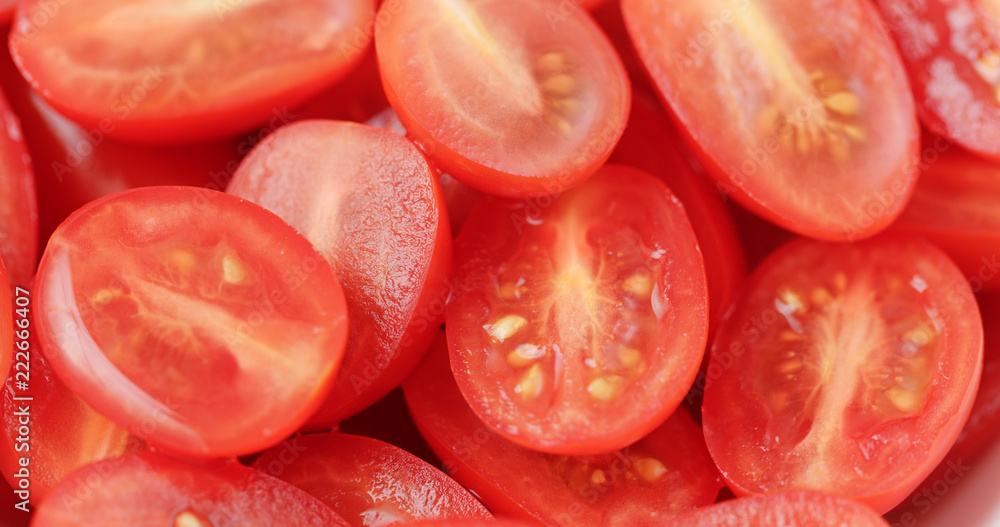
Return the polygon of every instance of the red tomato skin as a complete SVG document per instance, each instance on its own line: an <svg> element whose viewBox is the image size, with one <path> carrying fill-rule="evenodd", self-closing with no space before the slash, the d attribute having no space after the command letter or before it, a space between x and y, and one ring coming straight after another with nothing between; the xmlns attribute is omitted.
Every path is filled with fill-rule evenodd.
<svg viewBox="0 0 1000 527"><path fill-rule="evenodd" d="M735 439L727 439L725 433L732 433L739 418L727 413L728 404L720 401L752 396L722 377L735 365L723 366L721 361L746 356L746 342L754 342L754 329L742 332L734 325L740 323L744 305L754 292L774 284L773 266L786 268L795 257L824 246L830 258L856 258L863 253L845 257L848 251L896 250L905 255L926 258L938 271L933 284L940 296L934 299L949 312L945 315L953 324L949 338L959 352L949 353L935 368L935 372L952 371L947 379L959 378L967 382L955 388L960 392L934 393L928 400L938 404L935 421L921 430L934 436L927 440L919 433L909 434L890 423L884 433L900 433L899 445L908 445L920 439L925 452L917 460L913 454L906 454L909 463L893 474L881 474L882 480L869 482L868 488L849 492L846 488L837 490L881 513L891 510L934 469L950 448L970 414L982 372L982 327L977 307L971 290L954 265L941 250L921 238L886 234L876 238L848 246L800 238L786 244L773 253L751 274L743 298L727 315L710 350L709 376L713 378L706 389L703 413L706 440L728 486L736 496L747 496L792 490L806 490L790 486L761 490L759 482L732 469L735 458L744 455L733 449L729 454L723 444L735 445ZM753 394L755 407L762 408L762 398ZM815 253L808 253L811 260L799 265L815 265ZM876 261L875 265L891 269L891 262ZM945 412L940 406L949 402L951 411ZM718 368L720 373L712 374L712 368ZM747 445L756 440L744 439ZM745 445L744 450L758 447Z"/></svg>
<svg viewBox="0 0 1000 527"><path fill-rule="evenodd" d="M348 523L325 505L306 493L275 478L241 465L234 460L220 460L197 463L152 452L145 452L101 461L87 465L68 475L38 507L31 525L40 527L103 525L109 527L133 527L139 525L182 525L178 518L185 512L204 523L212 525L247 525L326 526L349 527ZM98 486L87 483L99 480ZM82 487L91 492L79 492Z"/></svg>
<svg viewBox="0 0 1000 527"><path fill-rule="evenodd" d="M4 133L0 134L0 173L4 174L0 181L0 252L12 285L27 286L33 275L38 258L38 239L39 217L34 175L31 159L20 123L5 95L0 91L0 116L3 120Z"/></svg>
<svg viewBox="0 0 1000 527"><path fill-rule="evenodd" d="M17 294L19 297L22 290L11 287L6 269L2 258L0 258L0 372L5 380L13 365L15 346L14 303Z"/></svg>
<svg viewBox="0 0 1000 527"><path fill-rule="evenodd" d="M493 515L463 487L439 470L400 448L370 438L340 433L323 433L296 436L267 451L254 462L252 467L303 490L321 501L352 525L371 525L373 515L382 514L401 522L440 519L492 519Z"/></svg>
<svg viewBox="0 0 1000 527"><path fill-rule="evenodd" d="M1000 103L997 99L997 79L989 83L978 71L976 61L988 62L989 53L996 54L1000 48L1000 12L994 10L992 20L977 8L988 9L988 0L927 0L919 2L904 0L876 0L887 29L894 36L909 77L921 121L934 133L948 138L980 156L1000 162Z"/></svg>
<svg viewBox="0 0 1000 527"><path fill-rule="evenodd" d="M890 527L888 522L871 509L855 501L830 495L808 491L789 492L724 501L689 513L675 520L671 525L678 527L775 527L779 525L789 525L841 527L847 525L854 527Z"/></svg>

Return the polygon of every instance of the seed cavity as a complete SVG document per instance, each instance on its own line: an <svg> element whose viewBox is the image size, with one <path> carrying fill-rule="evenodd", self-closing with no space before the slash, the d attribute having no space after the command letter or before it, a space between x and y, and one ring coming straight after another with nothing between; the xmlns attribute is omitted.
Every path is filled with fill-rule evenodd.
<svg viewBox="0 0 1000 527"><path fill-rule="evenodd" d="M620 395L624 380L621 376L613 375L603 377L599 377L593 380L588 386L587 391L594 400L601 402L609 402L615 399Z"/></svg>
<svg viewBox="0 0 1000 527"><path fill-rule="evenodd" d="M514 388L514 392L520 396L523 400L530 400L536 398L542 391L544 380L541 365L536 363L523 375L518 383Z"/></svg>
<svg viewBox="0 0 1000 527"><path fill-rule="evenodd" d="M502 317L494 323L485 325L483 327L493 340L498 343L502 343L514 335L527 324L528 320L523 317L514 314Z"/></svg>
<svg viewBox="0 0 1000 527"><path fill-rule="evenodd" d="M659 460L652 458L640 458L635 460L634 465L636 472L641 479L648 483L657 483L667 473L667 469Z"/></svg>
<svg viewBox="0 0 1000 527"><path fill-rule="evenodd" d="M239 257L232 253L224 255L222 261L223 279L226 283L233 284L238 284L243 282L248 278L249 272L244 262Z"/></svg>
<svg viewBox="0 0 1000 527"><path fill-rule="evenodd" d="M626 291L637 296L645 298L650 296L654 286L652 278L649 272L645 270L641 270L623 281L622 288Z"/></svg>
<svg viewBox="0 0 1000 527"><path fill-rule="evenodd" d="M886 393L889 400L898 410L904 413L909 413L917 408L921 401L919 396L913 391L900 388L891 388Z"/></svg>
<svg viewBox="0 0 1000 527"><path fill-rule="evenodd" d="M643 360L642 352L634 348L622 348L619 353L619 360L622 367L628 369L632 369L641 364Z"/></svg>
<svg viewBox="0 0 1000 527"><path fill-rule="evenodd" d="M507 357L507 361L510 366L517 368L522 368L532 364L546 355L546 348L531 344L519 344Z"/></svg>

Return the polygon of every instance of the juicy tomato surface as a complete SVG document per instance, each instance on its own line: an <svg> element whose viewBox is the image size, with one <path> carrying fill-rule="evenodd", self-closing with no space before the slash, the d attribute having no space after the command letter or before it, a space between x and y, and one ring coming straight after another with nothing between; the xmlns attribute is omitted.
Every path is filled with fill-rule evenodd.
<svg viewBox="0 0 1000 527"><path fill-rule="evenodd" d="M448 340L456 381L475 412L493 430L526 447L561 454L599 454L625 447L654 430L676 407L693 381L703 356L707 335L707 292L701 255L692 229L680 203L660 180L630 167L606 166L592 180L557 197L521 201L484 197L456 240L456 287L446 309Z"/></svg>
<svg viewBox="0 0 1000 527"><path fill-rule="evenodd" d="M19 486L27 479L32 504L40 503L65 476L88 463L146 449L145 443L91 408L56 376L37 344L36 333L32 328L29 349L17 352L18 357L27 367L18 369L26 374L18 377L15 370L6 380L0 401L0 415L2 419L0 438L0 470L11 485ZM22 467L21 462L28 462L28 467Z"/></svg>
<svg viewBox="0 0 1000 527"><path fill-rule="evenodd" d="M918 111L923 123L935 133L950 138L964 147L981 155L1000 161L1000 5L991 0L877 0L887 27L893 33L908 72Z"/></svg>
<svg viewBox="0 0 1000 527"><path fill-rule="evenodd" d="M518 446L486 428L469 407L459 391L449 367L445 338L443 332L420 367L404 384L404 392L414 418L425 438L443 460L445 469L475 493L498 515L517 517L546 525L575 526L635 525L665 519L687 510L714 502L723 484L706 450L700 430L685 410L679 410L647 437L612 453L594 456L569 456L546 454Z"/></svg>
<svg viewBox="0 0 1000 527"><path fill-rule="evenodd" d="M243 162L226 191L269 208L305 235L333 266L344 287L351 322L346 355L333 392L308 426L314 429L327 428L373 403L397 386L418 363L444 317L445 283L451 271L451 240L444 200L433 169L414 145L396 133L362 124L333 121L305 121L284 127L261 143Z"/></svg>
<svg viewBox="0 0 1000 527"><path fill-rule="evenodd" d="M307 492L331 508L349 524L356 527L379 526L429 519L491 519L493 515L462 486L441 471L402 449L371 438L338 433L298 435L266 452L254 462L253 467Z"/></svg>
<svg viewBox="0 0 1000 527"><path fill-rule="evenodd" d="M27 79L55 108L88 129L113 123L118 138L147 142L188 143L231 136L267 122L274 108L301 104L345 76L363 57L372 36L374 0L313 0L297 2L292 6L280 0L207 4L198 0L184 1L151 0L63 2L54 7L50 0L27 0L19 4L12 26L9 44L15 60Z"/></svg>
<svg viewBox="0 0 1000 527"><path fill-rule="evenodd" d="M53 235L40 263L35 294L36 321L43 348L56 374L89 405L153 445L197 457L241 455L267 449L300 427L325 399L340 361L347 333L346 306L334 272L307 240L276 216L253 203L219 192L191 187L150 187L122 192L96 201L74 213Z"/></svg>
<svg viewBox="0 0 1000 527"><path fill-rule="evenodd" d="M146 452L105 460L87 465L69 475L38 508L31 525L38 527L88 526L98 524L108 527L146 525L169 525L179 527L215 525L283 525L291 527L304 526L349 526L337 514L307 493L272 477L233 461L189 462L154 453Z"/></svg>
<svg viewBox="0 0 1000 527"><path fill-rule="evenodd" d="M933 154L920 164L922 170L917 187L908 205L893 228L898 231L923 235L945 250L967 276L975 290L1000 289L1000 263L996 260L1000 251L1000 164L985 160L959 148L939 137L926 137L924 152Z"/></svg>
<svg viewBox="0 0 1000 527"><path fill-rule="evenodd" d="M115 127L114 122L104 127L85 129L52 109L24 80L6 50L0 53L0 82L14 112L20 119L20 128L31 155L38 198L38 237L43 247L56 227L74 211L92 200L116 192L142 186L163 185L182 185L201 186L219 190L224 189L242 156L250 150L251 139L245 139L178 147L163 147L125 143L108 138ZM292 120L285 113L281 113L273 120L275 125ZM27 275L32 277L37 261L37 253L31 260ZM38 243L28 240L18 247L25 248L36 247ZM24 207L26 202L22 202L17 206Z"/></svg>
<svg viewBox="0 0 1000 527"><path fill-rule="evenodd" d="M767 493L804 487L856 498L881 513L897 505L938 464L953 443L969 414L982 369L982 324L975 298L961 273L940 249L917 238L885 236L850 246L802 239L785 245L770 256L752 273L745 295L720 328L711 349L703 409L703 424L708 447L731 489L738 495Z"/></svg>
<svg viewBox="0 0 1000 527"><path fill-rule="evenodd" d="M616 144L627 122L630 92L628 78L613 48L587 13L568 0L399 0L385 3L379 12L388 22L377 26L375 42L386 93L404 126L441 169L474 188L497 195L523 197L555 194L583 181L600 167Z"/></svg>
<svg viewBox="0 0 1000 527"><path fill-rule="evenodd" d="M39 220L35 184L31 160L18 117L13 113L5 96L0 92L0 115L4 132L0 134L0 180L0 253L11 284L26 286L33 275L38 257L38 224Z"/></svg>
<svg viewBox="0 0 1000 527"><path fill-rule="evenodd" d="M747 264L736 227L721 196L695 161L689 158L682 140L652 94L636 89L633 94L629 125L608 162L633 166L660 178L679 198L694 230L703 256L709 293L709 307L713 327L717 325L747 275Z"/></svg>
<svg viewBox="0 0 1000 527"><path fill-rule="evenodd" d="M849 499L808 491L796 491L763 496L749 497L726 501L691 512L675 520L669 525L679 527L773 527L789 525L840 527L844 526L861 527L889 527L889 523L868 507Z"/></svg>
<svg viewBox="0 0 1000 527"><path fill-rule="evenodd" d="M0 257L0 373L6 378L12 366L15 351L14 298L12 294L12 289L4 263ZM20 336L28 336L21 332ZM23 330L20 326L16 329ZM19 288L14 291L21 291Z"/></svg>
<svg viewBox="0 0 1000 527"><path fill-rule="evenodd" d="M877 10L866 0L784 2L780 1L718 0L695 2L680 0L622 0L627 28L649 73L709 173L729 195L756 213L795 232L822 239L853 240L872 235L886 227L901 211L918 176L910 165L917 156L918 132L913 100L901 61L889 36L881 28Z"/></svg>

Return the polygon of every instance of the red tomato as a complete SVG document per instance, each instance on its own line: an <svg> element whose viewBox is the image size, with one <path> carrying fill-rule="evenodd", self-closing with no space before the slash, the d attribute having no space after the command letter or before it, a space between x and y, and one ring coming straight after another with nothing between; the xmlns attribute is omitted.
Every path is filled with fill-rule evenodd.
<svg viewBox="0 0 1000 527"><path fill-rule="evenodd" d="M493 430L521 445L547 452L578 455L605 453L627 446L652 431L673 412L692 383L703 355L707 332L707 293L702 261L695 236L680 203L662 182L634 168L607 166L589 182L554 198L520 201L484 197L456 241L457 285L446 310L448 340L457 383L477 414Z"/></svg>
<svg viewBox="0 0 1000 527"><path fill-rule="evenodd" d="M464 488L441 471L403 450L374 439L337 433L296 436L269 450L254 462L253 467L307 492L334 510L350 525L360 527L442 518L490 519L493 515Z"/></svg>
<svg viewBox="0 0 1000 527"><path fill-rule="evenodd" d="M709 449L730 487L738 496L803 488L825 491L860 500L881 513L893 508L940 462L968 417L980 376L982 361L982 324L973 294L958 269L939 248L917 238L883 237L852 245L800 240L785 245L763 262L751 276L745 296L721 326L711 349L702 420Z"/></svg>
<svg viewBox="0 0 1000 527"><path fill-rule="evenodd" d="M2 419L2 432L0 436L0 469L10 484L16 486L27 485L32 505L40 503L65 476L88 463L146 449L143 441L96 412L69 389L55 374L37 345L34 327L30 327L32 335L29 350L17 353L19 360L31 366L21 371L31 374L21 377L9 376L3 388L0 415ZM28 379L25 389L18 389L17 380ZM22 468L21 462L29 463Z"/></svg>
<svg viewBox="0 0 1000 527"><path fill-rule="evenodd" d="M38 508L32 523L36 527L61 527L101 525L107 527L132 527L140 525L167 525L179 527L215 525L349 526L346 522L317 499L290 485L233 461L215 461L202 464L187 462L155 453L140 453L93 463L70 474Z"/></svg>
<svg viewBox="0 0 1000 527"><path fill-rule="evenodd" d="M18 118L11 110L5 96L0 92L0 116L4 132L0 134L0 179L0 253L12 284L26 286L33 276L38 257L38 211L34 178L31 161Z"/></svg>
<svg viewBox="0 0 1000 527"><path fill-rule="evenodd" d="M399 384L418 363L443 319L446 281L451 267L451 241L444 201L433 170L415 146L397 134L382 129L354 123L331 121L306 121L287 126L264 141L243 161L227 192L254 201L277 214L307 236L332 265L344 285L351 321L348 348L335 388L321 410L310 420L310 429L327 428L377 401Z"/></svg>
<svg viewBox="0 0 1000 527"><path fill-rule="evenodd" d="M836 240L853 240L872 235L887 226L901 212L918 176L912 166L919 145L914 105L904 70L890 37L882 31L877 11L868 0L747 1L622 0L627 27L650 74L709 173L729 195L754 212L790 230L815 237Z"/></svg>
<svg viewBox="0 0 1000 527"><path fill-rule="evenodd" d="M20 118L21 130L31 154L39 199L38 207L39 237L43 246L57 226L76 209L93 200L112 193L141 186L162 185L182 185L203 186L219 190L225 187L243 154L250 150L253 138L207 145L176 147L157 147L118 142L108 138L114 127L84 129L56 112L28 86L7 52L0 52L0 81L14 111ZM282 113L275 117L274 124L283 124L292 118ZM30 261L29 277L33 275L37 258L35 254ZM28 240L18 247L26 248L33 247L38 243ZM28 201L19 201L21 208Z"/></svg>
<svg viewBox="0 0 1000 527"><path fill-rule="evenodd" d="M636 525L665 519L687 510L713 503L722 485L718 474L707 452L700 430L685 411L679 411L648 436L633 444L609 454L577 457L546 454L518 446L484 427L463 398L449 369L443 333L424 362L404 384L404 391L414 417L425 438L445 462L445 469L480 497L495 514L517 517L546 525L587 526Z"/></svg>
<svg viewBox="0 0 1000 527"><path fill-rule="evenodd" d="M943 138L927 137L925 141L924 158L921 165L922 171L916 190L909 204L893 227L900 231L924 235L947 252L969 279L974 290L1000 289L1000 263L997 258L1000 253L1000 164L984 160L956 147Z"/></svg>
<svg viewBox="0 0 1000 527"><path fill-rule="evenodd" d="M39 267L36 294L36 321L44 350L56 374L89 405L153 445L197 457L235 456L266 449L299 428L328 394L342 354L347 332L346 309L339 284L332 270L307 240L277 217L258 206L223 193L191 187L150 187L122 192L98 200L77 211L53 234Z"/></svg>
<svg viewBox="0 0 1000 527"><path fill-rule="evenodd" d="M14 334L13 307L12 289L4 263L0 257L0 373L6 378L10 370L12 362L14 349Z"/></svg>
<svg viewBox="0 0 1000 527"><path fill-rule="evenodd" d="M1000 161L1000 6L990 0L877 0L887 27L894 35L909 75L921 120L934 133L944 136L977 153Z"/></svg>
<svg viewBox="0 0 1000 527"><path fill-rule="evenodd" d="M819 527L825 526L832 527L889 527L889 523L869 508L852 500L809 491L797 491L725 501L709 507L693 511L671 523L671 527L771 527L797 525Z"/></svg>
<svg viewBox="0 0 1000 527"><path fill-rule="evenodd" d="M747 264L735 225L722 198L700 167L683 147L681 139L652 94L636 89L633 94L629 125L608 162L625 164L646 171L662 180L679 198L692 225L704 258L709 295L709 303L712 327L716 326L747 275Z"/></svg>
<svg viewBox="0 0 1000 527"><path fill-rule="evenodd" d="M16 12L9 44L19 68L51 105L86 128L103 128L112 123L117 138L146 142L189 143L230 136L266 123L275 108L301 104L344 77L362 59L373 34L374 0L313 0L296 2L293 7L281 0L207 3L195 0L182 4L165 0L93 0L86 2L24 0Z"/></svg>
<svg viewBox="0 0 1000 527"><path fill-rule="evenodd" d="M18 0L0 0L0 24L7 26L9 24L13 15L15 9L18 3Z"/></svg>
<svg viewBox="0 0 1000 527"><path fill-rule="evenodd" d="M568 0L509 0L501 2L399 0L383 4L378 15L387 21L376 28L376 47L387 96L411 136L442 169L472 187L486 192L511 197L551 195L581 183L603 164L622 134L628 115L630 91L626 73L611 44L585 12Z"/></svg>

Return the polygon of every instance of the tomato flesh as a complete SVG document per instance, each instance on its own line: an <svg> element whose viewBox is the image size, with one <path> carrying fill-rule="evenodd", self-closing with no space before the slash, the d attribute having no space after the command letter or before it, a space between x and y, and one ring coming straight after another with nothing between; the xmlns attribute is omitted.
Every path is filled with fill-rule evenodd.
<svg viewBox="0 0 1000 527"><path fill-rule="evenodd" d="M421 145L438 166L461 181L484 192L511 197L550 195L578 184L594 173L607 158L624 129L629 109L629 82L621 63L609 42L589 16L573 3L556 0L401 0L383 4L379 14L388 22L377 27L375 40L383 80L389 101L413 139ZM410 58L416 51L419 61Z"/></svg>
<svg viewBox="0 0 1000 527"><path fill-rule="evenodd" d="M882 237L849 246L806 240L793 241L772 254L751 276L746 295L720 329L711 349L703 411L703 424L709 449L732 490L740 495L804 488L820 490L858 499L881 513L898 504L937 465L954 442L970 411L982 368L982 323L971 289L953 263L935 246L916 238Z"/></svg>
<svg viewBox="0 0 1000 527"><path fill-rule="evenodd" d="M39 266L36 294L37 326L45 353L57 375L89 405L155 446L197 457L240 455L268 448L301 426L328 394L346 341L346 309L339 284L330 268L308 241L273 214L249 202L219 192L189 187L149 187L118 193L96 201L76 212L54 233Z"/></svg>
<svg viewBox="0 0 1000 527"><path fill-rule="evenodd" d="M918 132L914 105L903 66L890 38L882 31L876 9L866 0L784 2L773 0L715 0L700 2L681 0L623 0L622 5L627 28L650 75L704 165L721 189L752 211L792 231L826 240L857 240L884 230L901 211L918 176L911 163L917 158Z"/></svg>
<svg viewBox="0 0 1000 527"><path fill-rule="evenodd" d="M423 363L404 385L404 391L414 419L425 438L444 462L445 469L457 480L476 493L497 515L523 518L536 524L598 526L653 524L691 509L714 502L723 484L706 450L700 429L682 408L652 433L633 444L607 454L592 456L570 456L546 454L521 447L486 429L462 397L449 368L445 339L443 332Z"/></svg>
<svg viewBox="0 0 1000 527"><path fill-rule="evenodd" d="M439 518L492 519L492 514L464 488L441 471L401 449L374 439L340 433L327 433L296 436L266 452L254 462L253 467L307 492L321 501L352 525L383 525Z"/></svg>
<svg viewBox="0 0 1000 527"><path fill-rule="evenodd" d="M259 145L242 163L226 192L256 202L282 217L309 239L334 268L344 286L351 322L346 355L336 384L326 403L310 421L310 429L326 428L372 404L399 384L419 361L444 317L445 281L451 270L451 240L444 200L433 169L414 145L396 133L361 124L333 121L304 121L282 128Z"/></svg>
<svg viewBox="0 0 1000 527"><path fill-rule="evenodd" d="M189 143L227 137L267 122L275 110L303 103L346 75L363 57L373 33L364 30L374 17L374 0L314 0L297 2L293 7L281 0L211 3L194 0L181 2L160 0L61 2L53 15L50 0L29 0L18 5L9 44L19 68L53 107L88 129L114 125L114 134L121 139L159 143Z"/></svg>
<svg viewBox="0 0 1000 527"><path fill-rule="evenodd" d="M889 527L889 523L869 508L854 501L830 495L806 491L796 491L765 496L751 497L725 501L690 513L675 520L671 525L679 527L769 527L781 525L800 525L838 527L849 525L853 527Z"/></svg>
<svg viewBox="0 0 1000 527"><path fill-rule="evenodd" d="M702 358L707 334L707 292L698 244L681 206L664 184L646 173L626 167L606 167L589 182L548 201L483 198L456 241L457 284L446 311L449 348L457 382L477 414L495 431L519 444L547 452L578 455L604 453L629 445L656 428L676 407L692 382Z"/></svg>
<svg viewBox="0 0 1000 527"><path fill-rule="evenodd" d="M31 160L18 117L13 113L6 97L0 92L0 116L5 133L0 134L0 172L3 176L0 180L0 252L11 283L20 286L27 286L34 272L38 256L38 231L39 219L34 176Z"/></svg>
<svg viewBox="0 0 1000 527"><path fill-rule="evenodd" d="M214 461L203 464L196 464L154 453L139 453L92 463L70 474L38 508L32 522L33 526L86 526L98 524L110 527L144 525L168 525L178 527L215 525L285 525L290 527L325 525L343 527L350 525L315 498L290 485L233 461Z"/></svg>

